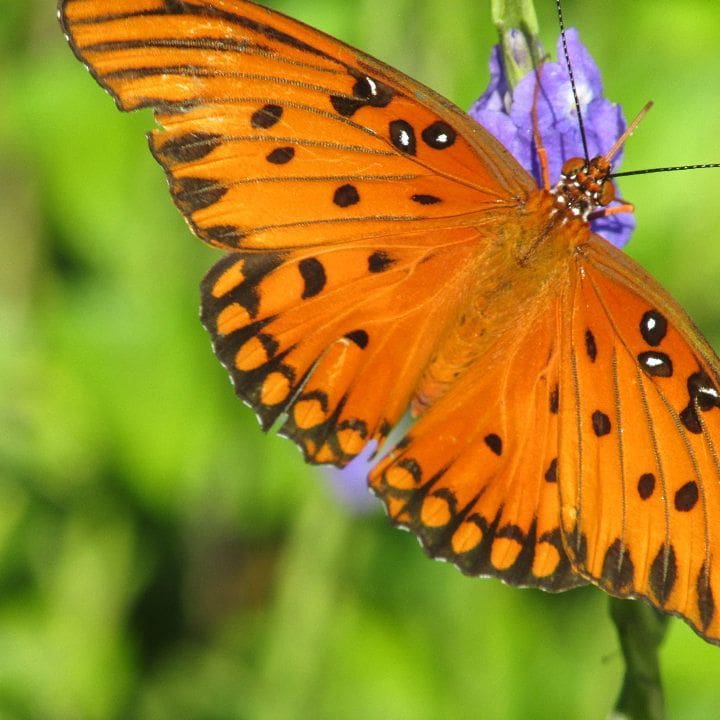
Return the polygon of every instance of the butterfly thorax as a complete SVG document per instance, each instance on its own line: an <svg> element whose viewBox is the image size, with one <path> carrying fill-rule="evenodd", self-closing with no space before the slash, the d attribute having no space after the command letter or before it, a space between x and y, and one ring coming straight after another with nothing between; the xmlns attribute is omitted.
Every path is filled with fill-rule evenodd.
<svg viewBox="0 0 720 720"><path fill-rule="evenodd" d="M546 298L560 295L569 283L573 267L571 263L578 247L590 240L590 225L579 217L557 209L555 196L541 189L530 195L512 222L495 227L492 235L486 235L482 227L478 228L481 234L477 242L482 252L452 279L462 289L456 296L457 307L425 371L413 404L414 415L420 414L443 395L473 367L501 367L506 364L518 339L527 333L532 333L542 314L547 312Z"/></svg>
<svg viewBox="0 0 720 720"><path fill-rule="evenodd" d="M611 177L611 166L608 160L603 156L598 156L588 161L579 157L569 159L563 165L560 178L556 185L550 191L556 198L555 203L557 207L567 210L573 215L587 221L592 214L602 209L615 199L615 189Z"/></svg>

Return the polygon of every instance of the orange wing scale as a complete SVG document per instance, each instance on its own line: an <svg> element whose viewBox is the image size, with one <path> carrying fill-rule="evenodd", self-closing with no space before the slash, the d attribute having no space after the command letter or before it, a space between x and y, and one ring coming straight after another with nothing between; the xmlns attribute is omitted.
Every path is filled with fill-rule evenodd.
<svg viewBox="0 0 720 720"><path fill-rule="evenodd" d="M369 480L395 522L416 532L429 554L450 559L469 574L493 575L514 584L561 590L591 581L616 595L643 598L665 612L679 614L705 639L719 644L720 548L720 362L680 307L636 264L555 205L497 141L459 109L418 82L318 31L245 0L61 0L60 19L76 54L123 110L152 107L160 127L150 133L151 150L166 172L173 198L195 232L208 243L230 251L208 274L202 283L202 317L239 396L254 408L265 430L277 421L311 462L345 465L373 438L380 445L410 406L419 419L406 436L373 470Z"/></svg>

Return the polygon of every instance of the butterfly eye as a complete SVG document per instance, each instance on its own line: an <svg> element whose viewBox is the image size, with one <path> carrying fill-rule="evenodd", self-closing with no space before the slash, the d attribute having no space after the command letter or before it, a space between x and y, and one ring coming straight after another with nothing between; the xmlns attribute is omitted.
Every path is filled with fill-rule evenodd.
<svg viewBox="0 0 720 720"><path fill-rule="evenodd" d="M607 180L602 184L602 188L598 200L598 204L604 207L610 204L615 198L615 187L611 180Z"/></svg>
<svg viewBox="0 0 720 720"><path fill-rule="evenodd" d="M562 175L566 178L572 178L587 167L584 159L579 157L568 159L563 165L561 171Z"/></svg>

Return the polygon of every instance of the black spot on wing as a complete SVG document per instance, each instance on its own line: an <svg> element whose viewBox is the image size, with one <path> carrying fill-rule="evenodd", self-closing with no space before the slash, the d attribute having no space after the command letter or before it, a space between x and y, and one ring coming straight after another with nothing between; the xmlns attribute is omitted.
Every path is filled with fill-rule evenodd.
<svg viewBox="0 0 720 720"><path fill-rule="evenodd" d="M547 482L552 483L557 483L557 458L553 458L545 473L544 477Z"/></svg>
<svg viewBox="0 0 720 720"><path fill-rule="evenodd" d="M703 564L697 579L696 587L698 600L698 607L704 631L710 624L714 616L715 610L714 598L710 582L710 576L707 564Z"/></svg>
<svg viewBox="0 0 720 720"><path fill-rule="evenodd" d="M502 455L502 439L496 433L492 433L485 436L484 441L487 446L492 452L498 456Z"/></svg>
<svg viewBox="0 0 720 720"><path fill-rule="evenodd" d="M386 107L391 101L395 93L390 87L369 76L360 74L349 68L350 73L357 79L352 90L352 97L341 95L333 95L329 97L332 106L338 114L344 117L351 117L360 109L367 106L379 108Z"/></svg>
<svg viewBox="0 0 720 720"><path fill-rule="evenodd" d="M655 351L646 351L638 354L637 358L643 371L649 376L654 377L671 377L673 373L673 367L671 359L666 353Z"/></svg>
<svg viewBox="0 0 720 720"><path fill-rule="evenodd" d="M344 337L355 343L359 348L364 349L367 347L369 340L368 334L365 330L360 329L349 332Z"/></svg>
<svg viewBox="0 0 720 720"><path fill-rule="evenodd" d="M656 485L656 479L654 474L649 472L641 475L638 481L637 490L639 495L642 500L648 500L652 495Z"/></svg>
<svg viewBox="0 0 720 720"><path fill-rule="evenodd" d="M559 409L559 389L557 383L550 394L549 399L549 409L552 414L557 414Z"/></svg>
<svg viewBox="0 0 720 720"><path fill-rule="evenodd" d="M334 204L342 208L349 207L356 204L360 201L360 197L357 188L350 184L344 184L336 189L334 193L333 200Z"/></svg>
<svg viewBox="0 0 720 720"><path fill-rule="evenodd" d="M222 143L222 135L211 133L192 132L173 138L163 143L155 153L156 157L166 164L187 163L199 160L207 156Z"/></svg>
<svg viewBox="0 0 720 720"><path fill-rule="evenodd" d="M631 589L634 581L634 568L628 548L618 538L607 549L603 562L602 577L604 581L613 591L620 592L625 592Z"/></svg>
<svg viewBox="0 0 720 720"><path fill-rule="evenodd" d="M250 120L251 126L256 129L268 129L272 127L281 119L283 112L283 108L275 104L267 104L253 113Z"/></svg>
<svg viewBox="0 0 720 720"><path fill-rule="evenodd" d="M694 434L700 434L702 431L702 426L694 406L688 405L679 413L680 420L685 428L690 432Z"/></svg>
<svg viewBox="0 0 720 720"><path fill-rule="evenodd" d="M667 319L655 309L644 312L640 322L640 331L643 338L647 344L654 347L660 344L664 338L667 332Z"/></svg>
<svg viewBox="0 0 720 720"><path fill-rule="evenodd" d="M295 149L292 147L279 147L271 151L266 157L267 161L273 164L281 165L289 162L295 157Z"/></svg>
<svg viewBox="0 0 720 720"><path fill-rule="evenodd" d="M324 289L327 279L324 266L317 258L312 257L301 260L298 264L298 268L304 283L304 288L301 297L305 299L316 296Z"/></svg>
<svg viewBox="0 0 720 720"><path fill-rule="evenodd" d="M331 95L330 98L331 105L336 112L343 117L352 117L360 108L365 107L367 103L360 99L345 96Z"/></svg>
<svg viewBox="0 0 720 720"><path fill-rule="evenodd" d="M392 257L385 251L375 251L368 258L368 270L372 273L379 273L387 270L390 266L396 262L396 259Z"/></svg>
<svg viewBox="0 0 720 720"><path fill-rule="evenodd" d="M456 132L449 124L442 120L438 120L427 127L423 130L421 136L426 145L434 149L443 150L453 145L456 139Z"/></svg>
<svg viewBox="0 0 720 720"><path fill-rule="evenodd" d="M611 425L609 417L603 412L599 410L595 410L592 415L592 424L594 433L598 437L604 436L610 433L611 429Z"/></svg>
<svg viewBox="0 0 720 720"><path fill-rule="evenodd" d="M173 179L171 190L175 203L184 214L190 215L197 211L208 207L219 201L227 193L228 188L214 180L205 178L193 177L182 177Z"/></svg>
<svg viewBox="0 0 720 720"><path fill-rule="evenodd" d="M597 356L597 347L595 339L593 334L590 329L586 329L584 337L585 341L585 346L587 355L591 361L591 362L595 363Z"/></svg>
<svg viewBox="0 0 720 720"><path fill-rule="evenodd" d="M429 205L436 204L441 202L440 198L436 196L427 194L415 194L411 196L411 200L419 204L424 205Z"/></svg>
<svg viewBox="0 0 720 720"><path fill-rule="evenodd" d="M650 588L657 600L663 605L668 599L674 587L677 577L677 562L674 547L671 545L662 545L654 559L651 565L649 577Z"/></svg>
<svg viewBox="0 0 720 720"><path fill-rule="evenodd" d="M389 122L390 139L394 147L406 154L412 156L416 155L417 147L415 132L411 124L404 120L400 119Z"/></svg>
<svg viewBox="0 0 720 720"><path fill-rule="evenodd" d="M688 481L676 491L674 498L674 503L676 510L683 512L688 512L694 508L699 498L699 492L697 484L695 481Z"/></svg>
<svg viewBox="0 0 720 720"><path fill-rule="evenodd" d="M689 397L691 404L697 402L698 407L703 411L707 411L715 407L720 405L720 397L714 384L705 372L701 370L690 375L687 381L687 388Z"/></svg>

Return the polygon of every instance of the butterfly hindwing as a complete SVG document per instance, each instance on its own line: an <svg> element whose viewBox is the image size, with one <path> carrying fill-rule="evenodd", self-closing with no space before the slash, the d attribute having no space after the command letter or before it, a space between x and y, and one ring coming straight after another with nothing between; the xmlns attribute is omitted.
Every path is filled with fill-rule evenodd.
<svg viewBox="0 0 720 720"><path fill-rule="evenodd" d="M433 234L421 233L406 237L401 248L363 244L271 253L230 253L212 269L202 284L202 318L214 341L215 351L231 373L237 393L255 409L266 429L283 413L287 413L282 432L300 444L308 460L344 465L373 437L381 441L403 414L439 341L439 330L449 324L462 298L464 273L448 274L448 267L467 267L476 251L478 231L469 227L445 231L441 245ZM446 277L441 301L427 290L440 277Z"/></svg>
<svg viewBox="0 0 720 720"><path fill-rule="evenodd" d="M474 364L445 395L427 409L400 444L371 472L370 485L384 501L391 520L416 532L430 555L452 560L465 574L497 576L512 584L562 590L585 582L572 571L564 550L559 525L559 498L557 480L558 395L559 367L558 341L559 305L552 303L534 308L535 314L528 321L528 329L502 339L484 357L484 362Z"/></svg>
<svg viewBox="0 0 720 720"><path fill-rule="evenodd" d="M595 236L579 256L572 308L567 314L562 355L560 464L559 469L563 528L570 557L576 568L615 595L644 597L661 610L682 615L701 635L717 641L720 636L720 617L715 604L720 601L720 560L716 549L720 541L720 461L719 457L720 419L718 360L685 313L655 281L629 258Z"/></svg>

